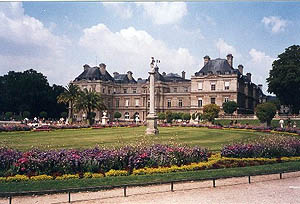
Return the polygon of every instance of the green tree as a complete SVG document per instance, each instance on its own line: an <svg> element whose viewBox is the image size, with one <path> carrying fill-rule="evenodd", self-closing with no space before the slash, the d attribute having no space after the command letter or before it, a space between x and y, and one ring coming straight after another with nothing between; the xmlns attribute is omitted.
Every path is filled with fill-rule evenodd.
<svg viewBox="0 0 300 204"><path fill-rule="evenodd" d="M166 118L166 114L163 112L159 112L158 115L158 119L161 120L165 120Z"/></svg>
<svg viewBox="0 0 300 204"><path fill-rule="evenodd" d="M166 117L167 123L172 123L173 118L174 120L172 112L168 111L166 113Z"/></svg>
<svg viewBox="0 0 300 204"><path fill-rule="evenodd" d="M73 121L74 110L75 102L79 96L80 90L78 86L71 83L69 83L67 87L66 87L64 92L60 94L57 98L58 102L61 103L68 104L69 106L69 108L68 119L71 124Z"/></svg>
<svg viewBox="0 0 300 204"><path fill-rule="evenodd" d="M121 119L122 114L119 112L115 112L114 115L114 119L115 117L118 121L120 117Z"/></svg>
<svg viewBox="0 0 300 204"><path fill-rule="evenodd" d="M186 121L191 119L191 115L188 113L184 113L183 116L183 120L185 120Z"/></svg>
<svg viewBox="0 0 300 204"><path fill-rule="evenodd" d="M77 111L83 111L87 116L87 120L89 125L92 125L95 116L94 115L92 112L95 110L101 111L106 109L106 107L100 94L99 94L94 91L89 91L86 89L82 90L84 91L80 91L78 96L76 100L75 101L75 106L74 106Z"/></svg>
<svg viewBox="0 0 300 204"><path fill-rule="evenodd" d="M273 103L267 102L265 103L264 103L257 105L256 110L256 115L260 121L260 122L264 123L266 122L268 127L269 126L271 125L271 122L276 113L276 107Z"/></svg>
<svg viewBox="0 0 300 204"><path fill-rule="evenodd" d="M6 120L10 120L12 118L13 114L12 112L6 112L5 115Z"/></svg>
<svg viewBox="0 0 300 204"><path fill-rule="evenodd" d="M229 102L224 102L222 105L223 109L226 114L233 114L234 112L235 111L236 111L238 106L236 102L234 101L227 101Z"/></svg>
<svg viewBox="0 0 300 204"><path fill-rule="evenodd" d="M24 111L23 114L23 118L29 118L31 115L32 114L28 111Z"/></svg>
<svg viewBox="0 0 300 204"><path fill-rule="evenodd" d="M62 112L61 115L62 118L67 118L68 117L68 113L66 112Z"/></svg>
<svg viewBox="0 0 300 204"><path fill-rule="evenodd" d="M270 71L269 76L267 79L268 85L268 92L273 93L279 98L281 104L285 105L289 105L291 108L293 113L299 113L300 107L300 66L300 45L294 45L285 49L285 52L279 55L278 54L278 59L273 62L272 67Z"/></svg>
<svg viewBox="0 0 300 204"><path fill-rule="evenodd" d="M48 115L46 111L41 111L39 115L41 118L47 118Z"/></svg>
<svg viewBox="0 0 300 204"><path fill-rule="evenodd" d="M207 104L209 105L205 105L203 108L203 115L204 119L206 119L211 122L213 122L215 118L217 118L220 111L220 107L215 104Z"/></svg>

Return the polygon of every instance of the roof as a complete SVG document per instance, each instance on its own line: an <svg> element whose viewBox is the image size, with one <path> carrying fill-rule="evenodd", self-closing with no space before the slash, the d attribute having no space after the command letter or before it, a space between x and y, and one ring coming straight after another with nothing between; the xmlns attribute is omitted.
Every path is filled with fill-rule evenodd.
<svg viewBox="0 0 300 204"><path fill-rule="evenodd" d="M203 67L200 71L195 73L195 76L199 76L200 74L201 73L205 75L208 74L223 74L230 73L228 74L236 73L240 72L236 69L232 68L226 59L222 59L218 58L217 59L211 60L208 61Z"/></svg>
<svg viewBox="0 0 300 204"><path fill-rule="evenodd" d="M186 81L190 81L190 80L182 78L181 76L176 73L170 73L165 76L163 76L165 80L165 81L169 82L173 82Z"/></svg>
<svg viewBox="0 0 300 204"><path fill-rule="evenodd" d="M133 77L131 80L129 79L127 74L116 74L114 77L115 82L118 83L126 84L127 83L137 83L137 82Z"/></svg>
<svg viewBox="0 0 300 204"><path fill-rule="evenodd" d="M97 80L110 81L114 81L114 80L110 74L109 74L106 70L104 75L101 73L98 67L86 67L84 71L76 78L75 77L75 81L86 80Z"/></svg>

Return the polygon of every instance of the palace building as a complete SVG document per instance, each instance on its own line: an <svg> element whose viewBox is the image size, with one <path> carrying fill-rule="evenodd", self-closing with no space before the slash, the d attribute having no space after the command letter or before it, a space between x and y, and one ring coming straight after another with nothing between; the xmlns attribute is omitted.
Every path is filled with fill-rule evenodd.
<svg viewBox="0 0 300 204"><path fill-rule="evenodd" d="M157 113L166 111L192 113L202 111L204 105L211 104L216 104L221 107L224 101L233 101L237 102L238 106L237 114L252 114L256 105L264 100L265 96L262 91L262 85L257 85L251 82L251 73L243 74L243 65L239 65L237 69L233 68L233 56L229 53L226 60L218 58L211 60L209 56L204 57L204 66L192 76L191 79L186 79L185 70L180 74L160 72L159 67L155 65L155 108ZM127 121L131 121L138 117L140 121L145 121L149 110L149 79L135 78L130 70L125 74L120 74L114 71L112 76L108 71L105 64L102 64L93 68L88 65L83 66L84 70L72 83L77 85L82 89L87 89L91 91L95 91L101 94L107 107L108 117L112 120L115 112L120 112L122 115L121 120ZM103 113L96 113L96 121L99 120ZM82 120L82 114L76 114L77 120Z"/></svg>

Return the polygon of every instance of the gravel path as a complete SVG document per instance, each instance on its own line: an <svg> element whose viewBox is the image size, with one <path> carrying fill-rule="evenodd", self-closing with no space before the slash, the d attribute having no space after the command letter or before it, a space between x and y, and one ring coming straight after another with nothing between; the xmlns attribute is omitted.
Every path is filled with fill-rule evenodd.
<svg viewBox="0 0 300 204"><path fill-rule="evenodd" d="M123 197L123 189L117 189L105 191L93 192L86 192L71 194L72 203L85 204L110 203L131 203L151 203L155 204L168 203L182 203L186 204L193 203L249 203L270 203L274 204L279 203L300 203L300 172L283 174L283 179L279 180L279 174L273 175L251 177L251 184L248 184L248 177L216 180L216 188L212 188L212 181L198 182L191 182L176 184L174 184L174 192L170 192L170 185L162 185L143 187L132 187L127 189L127 197ZM13 198L12 204L58 204L67 203L68 199L68 194L57 194L53 195L17 197ZM0 198L0 204L8 204L8 199Z"/></svg>

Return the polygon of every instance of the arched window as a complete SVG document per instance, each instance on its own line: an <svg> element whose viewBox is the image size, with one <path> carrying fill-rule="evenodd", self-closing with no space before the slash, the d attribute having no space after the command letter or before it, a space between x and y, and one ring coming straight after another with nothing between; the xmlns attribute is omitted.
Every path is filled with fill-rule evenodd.
<svg viewBox="0 0 300 204"><path fill-rule="evenodd" d="M129 120L130 116L128 112L125 112L124 116L125 120Z"/></svg>
<svg viewBox="0 0 300 204"><path fill-rule="evenodd" d="M134 115L134 120L138 120L137 119L139 120L140 119L139 114L137 111Z"/></svg>

